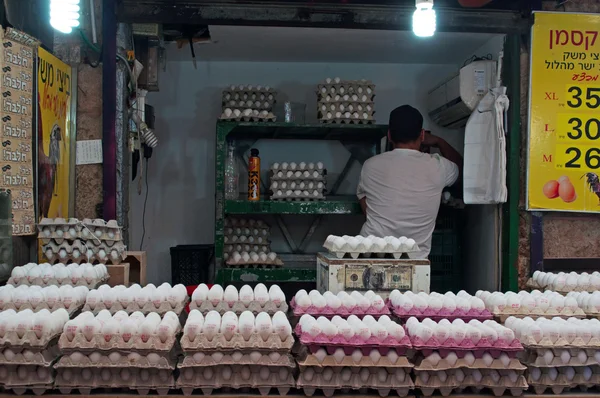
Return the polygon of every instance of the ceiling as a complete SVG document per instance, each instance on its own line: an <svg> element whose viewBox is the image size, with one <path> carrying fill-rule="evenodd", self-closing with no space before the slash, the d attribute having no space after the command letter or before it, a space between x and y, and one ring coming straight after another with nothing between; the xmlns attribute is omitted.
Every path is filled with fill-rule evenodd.
<svg viewBox="0 0 600 398"><path fill-rule="evenodd" d="M197 60L220 61L302 62L396 63L457 64L472 56L476 50L497 35L480 33L437 33L433 38L418 38L411 32L401 31L309 28L268 27L228 26L210 26L211 42L194 44ZM169 61L191 60L190 47L186 45L178 51L169 51ZM176 47L175 42L166 45Z"/></svg>

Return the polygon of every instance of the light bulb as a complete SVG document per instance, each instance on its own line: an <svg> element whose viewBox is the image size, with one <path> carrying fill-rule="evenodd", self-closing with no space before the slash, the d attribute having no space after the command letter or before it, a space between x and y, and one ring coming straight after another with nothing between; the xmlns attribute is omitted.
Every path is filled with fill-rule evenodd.
<svg viewBox="0 0 600 398"><path fill-rule="evenodd" d="M416 9L413 15L413 31L416 36L421 37L430 37L434 35L436 28L436 14L433 8L433 0L416 0Z"/></svg>
<svg viewBox="0 0 600 398"><path fill-rule="evenodd" d="M51 0L50 7L50 23L52 27L61 32L67 34L71 33L73 29L79 26L80 10L79 4L80 0Z"/></svg>

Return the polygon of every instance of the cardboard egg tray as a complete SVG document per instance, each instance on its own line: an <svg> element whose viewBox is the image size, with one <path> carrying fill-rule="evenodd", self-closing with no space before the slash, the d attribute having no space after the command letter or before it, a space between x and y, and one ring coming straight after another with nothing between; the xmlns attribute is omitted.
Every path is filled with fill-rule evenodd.
<svg viewBox="0 0 600 398"><path fill-rule="evenodd" d="M317 120L321 123L328 124L366 124L366 125L375 123L375 121L372 117L369 119L347 119L343 118L325 119L319 119Z"/></svg>
<svg viewBox="0 0 600 398"><path fill-rule="evenodd" d="M226 96L229 95L233 98L235 98L235 94L242 95L239 97L243 99L243 94L246 94L251 98L251 94L256 94L260 99L260 95L265 95L264 99L269 99L268 95L272 95L274 99L276 97L277 91L270 87L255 86L249 85L243 85L239 86L231 86L226 89L222 91L223 100L227 100Z"/></svg>
<svg viewBox="0 0 600 398"><path fill-rule="evenodd" d="M301 370L307 367L352 367L367 368L371 367L400 368L406 368L408 373L414 366L406 356L397 356L393 357L394 361L387 356L377 356L375 361L370 355L362 356L360 359L356 360L350 355L344 355L343 357L339 358L333 355L327 355L323 357L313 354L304 354L297 361Z"/></svg>
<svg viewBox="0 0 600 398"><path fill-rule="evenodd" d="M600 362L596 359L595 354L599 351L595 349L575 349L529 349L521 356L522 362L528 366L532 366L541 368L560 367L570 366L575 367L600 365ZM552 352L554 357L548 364L543 355L549 350ZM565 363L561 357L561 356L565 351L569 353L569 357L564 357L568 359ZM578 355L583 351L585 354L585 359L583 362Z"/></svg>
<svg viewBox="0 0 600 398"><path fill-rule="evenodd" d="M177 340L176 337L179 332L179 330L173 335L168 337L165 342L161 342L160 338L156 335L144 336L145 342L140 335L131 336L129 341L125 342L120 335L114 335L106 338L101 334L95 334L90 341L80 332L76 333L72 341L68 341L66 334L61 335L58 343L61 350L64 354L71 353L77 351L85 352L117 350L129 352L169 352L174 346Z"/></svg>
<svg viewBox="0 0 600 398"><path fill-rule="evenodd" d="M355 259L360 258L380 258L391 257L395 259L400 259L403 255L411 253L418 252L419 250L418 246L415 244L412 250L408 250L394 251L390 250L378 251L350 251L345 250L341 251L332 250L327 248L328 252L340 259L345 257L349 257Z"/></svg>
<svg viewBox="0 0 600 398"><path fill-rule="evenodd" d="M362 99L363 94L372 99L375 95L375 84L369 81L364 82L360 81L343 80L338 83L323 83L317 85L317 92L318 100L321 100L325 97L330 96L340 95L340 96L357 94ZM370 93L367 91L370 90Z"/></svg>
<svg viewBox="0 0 600 398"><path fill-rule="evenodd" d="M92 262L97 261L106 264L120 264L125 257L126 246L121 242L115 243L111 248L103 243L97 246L89 245L86 246L82 241L77 240L72 243L64 242L60 245L53 242L43 246L43 251L46 258L53 264L60 262L65 263L74 262L79 264L83 262ZM66 252L66 257L61 257L59 253L63 248Z"/></svg>
<svg viewBox="0 0 600 398"><path fill-rule="evenodd" d="M291 169L284 170L280 168L278 169L271 169L269 172L269 179L272 181L283 181L304 182L306 183L311 182L316 183L321 182L326 183L326 178L327 172L325 169L321 170L314 169L314 170L303 169L289 170Z"/></svg>
<svg viewBox="0 0 600 398"><path fill-rule="evenodd" d="M594 373L588 378L585 377L583 373L583 368L574 368L575 372L575 376L570 381L564 372L566 368L557 368L558 372L558 377L553 380L548 374L547 369L542 369L542 374L540 378L534 381L531 372L527 375L527 382L532 390L538 395L544 394L547 391L557 395L570 390L580 390L585 392L589 389L600 386L600 374L597 373L599 369L594 369Z"/></svg>
<svg viewBox="0 0 600 398"><path fill-rule="evenodd" d="M294 344L294 338L290 334L283 342L277 333L273 333L265 340L257 333L252 333L247 341L241 334L234 334L232 338L228 341L223 334L218 333L210 340L202 333L195 335L193 342L184 334L181 339L181 346L184 352L207 352L229 350L270 351L285 352L289 352Z"/></svg>
<svg viewBox="0 0 600 398"><path fill-rule="evenodd" d="M213 310L217 311L222 315L226 312L231 311L239 315L245 311L250 311L256 314L263 312L267 312L270 316L279 311L287 313L288 309L288 305L285 301L278 304L272 301L268 301L264 303L261 303L257 301L250 301L247 305L240 301L237 301L230 304L224 301L219 302L215 305L207 300L198 305L195 301L190 301L190 311L195 309L200 311L204 315Z"/></svg>
<svg viewBox="0 0 600 398"><path fill-rule="evenodd" d="M175 370L177 363L177 359L170 353L166 354L162 353L152 353L145 355L138 355L134 358L129 353L123 353L118 359L111 355L103 354L96 358L92 355L80 352L75 352L68 355L62 356L54 366L56 368L80 368L84 367L101 368L154 368L158 369ZM76 361L74 358L75 354L78 358Z"/></svg>
<svg viewBox="0 0 600 398"><path fill-rule="evenodd" d="M225 218L224 222L224 226L227 228L231 227L232 228L238 228L236 227L245 228L259 228L257 229L263 228L270 229L270 227L267 223L260 219L249 218L243 217L230 217Z"/></svg>
<svg viewBox="0 0 600 398"><path fill-rule="evenodd" d="M489 308L487 309L492 313L494 317L501 319L503 324L508 317L513 316L519 318L530 317L534 319L541 317L549 318L550 319L554 317L568 318L572 317L581 318L585 318L585 314L583 310L579 308L576 310L572 310L567 308L558 309L550 306L546 311L536 308L532 310L522 307L516 310L507 306L501 310L497 307Z"/></svg>
<svg viewBox="0 0 600 398"><path fill-rule="evenodd" d="M224 113L220 116L220 120L228 121L247 122L276 122L276 116L270 112L266 115L259 114L255 116L254 114L250 116L245 116L242 110L238 108L241 112L240 116L236 116L232 113L229 117Z"/></svg>
<svg viewBox="0 0 600 398"><path fill-rule="evenodd" d="M184 301L179 303L174 307L167 301L162 301L158 307L153 302L147 302L141 307L137 302L133 301L124 306L120 301L114 301L109 307L102 301L96 303L93 308L86 302L81 312L90 311L96 316L101 310L107 309L112 314L122 310L129 314L139 311L146 315L152 312L154 312L162 316L168 312L171 311L178 315L182 313L189 300L187 297Z"/></svg>
<svg viewBox="0 0 600 398"><path fill-rule="evenodd" d="M545 336L537 343L531 336L521 336L521 342L524 347L530 349L540 349L544 348L549 349L593 349L597 350L600 349L600 339L593 337L586 343L579 337L577 337L569 344L563 337L559 336L557 340L553 343L549 338Z"/></svg>
<svg viewBox="0 0 600 398"><path fill-rule="evenodd" d="M0 309L1 311L12 309L16 311L22 311L26 309L30 309L34 312L42 311L40 310L47 309L51 312L55 311L59 309L64 308L68 312L70 319L73 314L80 310L84 305L83 301L75 301L71 302L69 306L66 306L61 302L58 301L51 306L46 302L42 302L38 303L35 307L30 303L26 303L22 304L17 308L14 302L6 303Z"/></svg>
<svg viewBox="0 0 600 398"><path fill-rule="evenodd" d="M352 112L350 113L358 112L363 113L374 114L374 102L362 102L357 99L363 97L359 97L355 100L350 96L348 100L344 100L342 95L340 100L335 100L335 96L333 97L330 96L330 100L328 102L326 97L322 98L318 105L318 110L319 114L325 114L328 112Z"/></svg>
<svg viewBox="0 0 600 398"><path fill-rule="evenodd" d="M388 304L392 310L394 315L404 320L414 317L421 321L427 317L435 322L444 319L451 321L455 319L461 319L465 322L472 320L479 320L481 321L493 319L493 315L486 309L482 310L471 309L468 311L464 311L457 309L454 311L449 311L442 308L441 310L437 311L429 308L423 311L420 310L413 307L411 310L407 311L399 307L393 307L388 299Z"/></svg>
<svg viewBox="0 0 600 398"><path fill-rule="evenodd" d="M53 388L54 380L52 368L48 366L28 365L0 365L0 385L5 389L12 390L15 394L20 395L31 388L37 396L48 390Z"/></svg>
<svg viewBox="0 0 600 398"><path fill-rule="evenodd" d="M90 240L95 242L102 241L110 245L123 240L121 229L118 225L117 221L113 220L106 222L100 219L91 220L86 218L82 221L72 218L68 220L60 218L53 219L43 218L38 226L39 233L38 237L44 245L53 240L57 243L61 244L66 240L72 241L77 239ZM95 234L99 230L99 236ZM46 233L46 228L50 233Z"/></svg>
<svg viewBox="0 0 600 398"><path fill-rule="evenodd" d="M364 389L376 390L380 396L388 396L394 389L400 397L407 396L410 390L415 387L408 370L400 367L392 368L370 367L306 367L299 374L297 380L297 387L304 390L304 393L308 396L312 396L317 389L322 390L325 396L330 396L334 395L336 391L343 389L359 390ZM386 372L379 372L384 369Z"/></svg>
<svg viewBox="0 0 600 398"><path fill-rule="evenodd" d="M199 352L192 354L187 354L179 363L178 368L217 366L222 365L236 366L249 365L271 366L295 368L296 363L293 357L289 354L276 352L264 353L257 351L250 352L234 351L218 351L210 353Z"/></svg>
<svg viewBox="0 0 600 398"><path fill-rule="evenodd" d="M57 339L62 333L62 328L59 332L52 334L43 334L39 339L34 331L26 331L23 336L19 337L16 331L12 330L7 330L2 338L0 338L0 348L9 348L19 352L23 349L27 349L36 352L40 352L52 346Z"/></svg>
<svg viewBox="0 0 600 398"><path fill-rule="evenodd" d="M531 277L527 282L526 285L529 289L534 290L538 289L539 290L543 289L546 290L551 290L561 294L565 295L571 292L585 292L592 293L596 290L592 287L585 287L577 286L573 288L569 289L557 289L553 287L549 286L542 286L534 281Z"/></svg>
<svg viewBox="0 0 600 398"><path fill-rule="evenodd" d="M88 394L93 390L103 388L127 388L131 390L135 390L141 395L146 395L151 391L156 391L161 395L166 395L170 389L175 387L173 372L167 369L126 367L118 368L94 367L64 367L55 365L57 372L55 382L55 387L63 394L69 394L74 390L78 390L82 394ZM123 378L123 371L127 371L127 377Z"/></svg>
<svg viewBox="0 0 600 398"><path fill-rule="evenodd" d="M442 358L438 363L434 365L426 358L417 358L415 366L415 371L426 371L431 372L463 368L470 369L475 369L482 370L486 369L493 370L509 370L517 372L521 376L527 368L519 359L514 358L510 358L509 363L505 364L499 359L494 359L491 363L487 364L482 358L476 358L474 362L470 365L464 358L460 358L454 363L449 362L446 358Z"/></svg>
<svg viewBox="0 0 600 398"><path fill-rule="evenodd" d="M267 253L271 252L270 247L270 241L265 244L250 243L246 243L224 244L224 253L228 253L230 254L236 251L240 252L254 252L258 253L263 252Z"/></svg>
<svg viewBox="0 0 600 398"><path fill-rule="evenodd" d="M236 365L232 366L228 365L220 365L213 367L180 367L180 373L176 383L177 388L181 388L185 395L191 395L195 389L201 389L204 395L211 395L214 389L228 388L235 389L249 388L254 389L258 389L261 395L267 395L273 388L277 389L280 395L285 395L289 392L290 388L294 388L296 385L293 375L293 368L253 365Z"/></svg>
<svg viewBox="0 0 600 398"><path fill-rule="evenodd" d="M484 353L489 352L492 357L497 358L503 353L506 353L509 357L513 357L519 352L525 351L519 340L515 339L510 342L499 338L495 343L485 338L481 338L477 344L473 344L473 342L468 339L458 342L451 338L447 339L442 345L435 336L426 341L417 336L411 336L410 340L414 349L424 352L423 355L427 356L436 351L439 351L440 355L444 357L451 351L455 351L457 356L461 357L468 352L472 352L476 358L482 357Z"/></svg>
<svg viewBox="0 0 600 398"><path fill-rule="evenodd" d="M281 192L281 196L278 192L273 193L269 198L270 200L293 201L318 201L325 200L327 196L324 196L322 192L318 192L318 190L313 190L313 194L305 189L302 193L298 194L294 191L293 193L289 194L289 196L287 192ZM317 196L314 195L314 192L317 192Z"/></svg>
<svg viewBox="0 0 600 398"><path fill-rule="evenodd" d="M235 262L231 258L226 261L226 266L234 268L276 268L283 267L284 263L279 257L274 260L268 260L264 263L260 262L253 262L251 259L245 262L241 258L239 262Z"/></svg>
<svg viewBox="0 0 600 398"><path fill-rule="evenodd" d="M94 289L108 281L108 277L104 278L96 278L90 279L80 278L74 281L72 278L63 278L59 279L55 278L51 278L45 279L40 277L31 279L25 278L16 278L10 277L7 283L16 287L24 285L29 286L39 286L43 287L69 285L75 287L80 286L84 286L90 289Z"/></svg>
<svg viewBox="0 0 600 398"><path fill-rule="evenodd" d="M224 233L227 236L234 236L232 235L251 237L249 236L257 237L261 237L264 239L268 239L270 235L270 228L267 226L258 227L254 226L255 227L251 227L245 226L247 227L226 227Z"/></svg>
<svg viewBox="0 0 600 398"><path fill-rule="evenodd" d="M511 381L507 376L502 376L499 381L495 381L488 375L484 376L481 381L476 381L472 375L467 375L463 381L459 382L454 375L448 375L444 382L437 374L433 374L425 383L418 374L415 380L415 388L420 390L423 396L431 396L438 391L441 396L448 396L455 392L463 391L468 389L476 394L485 389L490 390L497 397L506 395L521 396L528 387L528 385L524 376L519 376L516 382Z"/></svg>
<svg viewBox="0 0 600 398"><path fill-rule="evenodd" d="M307 346L310 352L314 354L323 347L331 356L337 348L342 348L347 355L351 355L355 349L360 349L364 355L368 355L373 349L377 349L382 355L386 355L391 349L395 349L399 355L405 355L407 350L411 348L410 340L407 335L400 341L388 336L385 340L380 340L373 336L366 340L359 337L355 336L349 340L340 335L330 338L323 334L313 337L305 333L299 334L301 344Z"/></svg>
<svg viewBox="0 0 600 398"><path fill-rule="evenodd" d="M312 305L308 307L299 307L295 302L294 296L289 303L293 311L294 316L301 316L305 314L309 314L313 316L323 316L329 318L337 315L344 318L353 315L361 318L367 315L370 315L377 318L383 315L390 315L390 309L386 306L378 309L373 306L369 306L367 309L363 309L358 306L350 307L341 307L334 309L326 305L324 308L318 308ZM297 328L300 333L301 331L298 324Z"/></svg>
<svg viewBox="0 0 600 398"><path fill-rule="evenodd" d="M52 344L42 349L25 349L21 347L17 347L3 348L0 354L0 365L33 365L45 367L51 366L59 357L61 353L56 344ZM11 355L7 354L10 349Z"/></svg>

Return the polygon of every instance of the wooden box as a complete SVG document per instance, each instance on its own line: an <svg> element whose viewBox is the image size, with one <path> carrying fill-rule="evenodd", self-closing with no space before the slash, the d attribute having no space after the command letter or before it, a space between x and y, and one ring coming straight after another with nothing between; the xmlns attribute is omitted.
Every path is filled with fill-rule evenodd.
<svg viewBox="0 0 600 398"><path fill-rule="evenodd" d="M108 270L109 275L109 279L107 283L109 286L113 287L117 285L122 285L129 286L130 264L127 263L117 264L118 265L107 264L106 266Z"/></svg>
<svg viewBox="0 0 600 398"><path fill-rule="evenodd" d="M129 282L132 284L137 283L141 285L141 286L145 286L147 282L146 270L147 262L147 255L145 251L126 251L126 257L124 262L130 264L129 273Z"/></svg>

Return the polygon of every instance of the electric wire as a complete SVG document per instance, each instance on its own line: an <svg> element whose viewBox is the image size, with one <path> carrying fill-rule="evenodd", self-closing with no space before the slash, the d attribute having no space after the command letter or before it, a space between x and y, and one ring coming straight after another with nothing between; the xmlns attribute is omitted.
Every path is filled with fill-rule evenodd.
<svg viewBox="0 0 600 398"><path fill-rule="evenodd" d="M146 190L143 208L142 219L142 235L140 245L140 251L142 251L142 248L145 236L146 230L145 222L145 218L147 203L149 190L148 181L148 168L149 158L141 158L146 160L145 167L145 180Z"/></svg>

